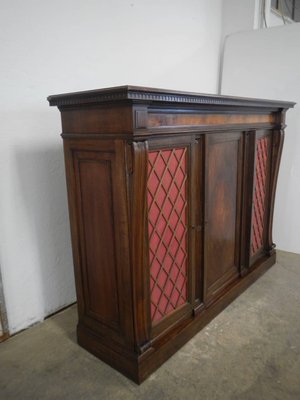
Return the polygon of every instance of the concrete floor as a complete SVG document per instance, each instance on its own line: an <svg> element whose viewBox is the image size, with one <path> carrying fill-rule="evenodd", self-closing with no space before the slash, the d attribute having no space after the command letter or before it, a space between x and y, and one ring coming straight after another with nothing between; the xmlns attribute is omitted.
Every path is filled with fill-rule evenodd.
<svg viewBox="0 0 300 400"><path fill-rule="evenodd" d="M278 263L244 293L140 386L136 385L120 374L78 346L75 339L76 307L74 306L0 344L0 400L20 399L24 400L59 399L69 400L110 399L134 400L138 399L207 400L225 399L238 400L300 400L300 256L290 253L278 252Z"/></svg>

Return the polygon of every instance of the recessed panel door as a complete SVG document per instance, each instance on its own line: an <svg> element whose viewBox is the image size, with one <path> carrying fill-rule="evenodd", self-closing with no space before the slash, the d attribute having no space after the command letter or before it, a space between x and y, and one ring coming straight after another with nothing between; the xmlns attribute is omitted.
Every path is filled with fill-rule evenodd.
<svg viewBox="0 0 300 400"><path fill-rule="evenodd" d="M205 301L209 302L219 295L222 290L238 277L239 273L240 241L240 216L241 210L242 160L243 156L242 145L242 133L223 133L221 134L208 134L206 138L205 185L204 257L204 285Z"/></svg>
<svg viewBox="0 0 300 400"><path fill-rule="evenodd" d="M267 203L268 205L270 173L271 151L271 136L269 131L257 131L255 137L254 160L254 172L252 200L251 234L250 247L250 265L254 263L257 258L264 254L267 244L267 234L268 212Z"/></svg>

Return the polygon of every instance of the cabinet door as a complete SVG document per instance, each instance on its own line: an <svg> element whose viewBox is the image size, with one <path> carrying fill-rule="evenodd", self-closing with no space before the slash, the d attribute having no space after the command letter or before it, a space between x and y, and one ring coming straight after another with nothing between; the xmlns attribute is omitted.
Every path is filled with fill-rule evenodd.
<svg viewBox="0 0 300 400"><path fill-rule="evenodd" d="M151 335L154 336L181 318L192 314L192 310L196 303L194 283L195 282L194 259L194 252L192 243L195 239L195 216L192 212L195 194L194 174L192 166L197 161L194 146L198 145L189 137L183 138L149 141L148 158L147 195L147 247L149 275L149 318L151 325Z"/></svg>
<svg viewBox="0 0 300 400"><path fill-rule="evenodd" d="M206 134L205 159L205 203L204 256L204 292L205 302L207 303L215 299L225 287L238 277L239 273L240 241L241 225L240 221L241 207L242 166L243 164L243 147L242 145L243 137L242 133L226 133L218 134Z"/></svg>
<svg viewBox="0 0 300 400"><path fill-rule="evenodd" d="M270 131L258 131L252 135L254 135L254 166L253 165L254 173L252 199L251 233L249 254L250 258L249 264L251 265L261 256L267 251L267 232L269 209L268 210L269 200L269 191L271 156L271 135Z"/></svg>

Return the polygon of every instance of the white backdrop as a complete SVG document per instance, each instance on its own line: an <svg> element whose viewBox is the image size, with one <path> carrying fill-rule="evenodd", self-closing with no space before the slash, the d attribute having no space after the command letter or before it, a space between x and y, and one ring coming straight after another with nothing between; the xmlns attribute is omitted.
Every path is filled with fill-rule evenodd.
<svg viewBox="0 0 300 400"><path fill-rule="evenodd" d="M0 3L0 85L1 89L0 120L1 132L0 141L0 179L1 185L0 208L0 258L10 331L15 332L43 319L48 314L74 301L75 297L65 183L59 111L49 107L45 97L52 94L127 84L216 93L218 85L222 0L64 0L8 0Z"/></svg>

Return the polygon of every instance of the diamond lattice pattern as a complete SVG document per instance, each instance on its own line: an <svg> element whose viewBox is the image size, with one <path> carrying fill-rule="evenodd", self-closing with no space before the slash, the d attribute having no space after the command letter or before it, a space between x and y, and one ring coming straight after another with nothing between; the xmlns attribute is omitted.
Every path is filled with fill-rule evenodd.
<svg viewBox="0 0 300 400"><path fill-rule="evenodd" d="M150 268L151 313L152 323L156 323L186 302L187 296L187 174L187 157L186 148L175 148L177 149L153 151L149 152L148 161L148 179L147 190L148 212L149 254Z"/></svg>
<svg viewBox="0 0 300 400"><path fill-rule="evenodd" d="M265 213L266 182L267 174L267 169L269 146L269 137L264 137L257 140L256 157L255 166L256 164L255 178L254 199L254 203L252 217L252 227L251 250L251 256L255 255L263 246L264 221Z"/></svg>

